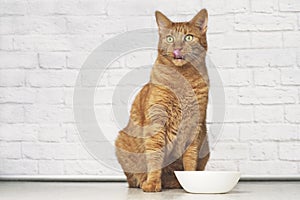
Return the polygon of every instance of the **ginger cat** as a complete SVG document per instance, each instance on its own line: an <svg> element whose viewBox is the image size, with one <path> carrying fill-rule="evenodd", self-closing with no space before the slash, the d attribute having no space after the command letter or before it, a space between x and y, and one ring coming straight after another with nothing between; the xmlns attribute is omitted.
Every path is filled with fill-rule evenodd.
<svg viewBox="0 0 300 200"><path fill-rule="evenodd" d="M202 9L190 22L173 22L160 12L156 11L156 19L159 29L159 33L158 56L152 70L151 75L150 82L144 86L136 97L132 106L130 114L130 119L127 126L121 130L115 143L116 147L116 155L127 177L129 187L138 187L147 192L158 192L165 188L181 188L174 174L174 171L192 170L204 170L209 158L209 152L208 143L206 135L206 112L208 101L209 84L205 61L207 46L206 36L208 16L206 9Z"/></svg>

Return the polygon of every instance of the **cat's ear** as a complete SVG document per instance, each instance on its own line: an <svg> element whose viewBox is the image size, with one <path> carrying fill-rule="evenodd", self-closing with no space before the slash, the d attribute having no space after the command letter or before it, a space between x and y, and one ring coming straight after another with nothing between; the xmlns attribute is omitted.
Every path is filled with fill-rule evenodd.
<svg viewBox="0 0 300 200"><path fill-rule="evenodd" d="M172 23L166 16L159 11L157 11L155 12L156 20L157 24L159 28L164 28L169 27Z"/></svg>
<svg viewBox="0 0 300 200"><path fill-rule="evenodd" d="M205 34L207 30L208 18L208 13L206 9L203 9L189 22L200 29L203 34Z"/></svg>

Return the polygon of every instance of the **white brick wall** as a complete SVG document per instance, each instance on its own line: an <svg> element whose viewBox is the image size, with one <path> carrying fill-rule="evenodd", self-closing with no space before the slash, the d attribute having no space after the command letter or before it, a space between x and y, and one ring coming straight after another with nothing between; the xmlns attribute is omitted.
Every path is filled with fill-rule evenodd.
<svg viewBox="0 0 300 200"><path fill-rule="evenodd" d="M155 27L154 10L160 10L174 20L183 21L189 19L204 6L209 11L209 29L208 34L209 54L219 70L224 86L226 105L226 118L219 141L214 147L208 168L215 170L239 170L245 175L291 175L300 173L300 88L300 0L190 0L184 1L154 0L150 1L130 0L42 0L0 0L0 175L78 175L82 174L95 175L120 174L97 162L85 149L80 142L73 115L73 95L75 83L79 70L90 53L104 41L128 30ZM109 140L113 140L118 129L110 125L115 118L111 116L110 105L114 87L123 75L136 67L152 64L156 52L147 50L126 55L115 61L99 83L95 95L95 107L97 119L102 123L102 127ZM90 86L91 80L81 79L81 85ZM217 124L210 121L211 131L217 130Z"/></svg>

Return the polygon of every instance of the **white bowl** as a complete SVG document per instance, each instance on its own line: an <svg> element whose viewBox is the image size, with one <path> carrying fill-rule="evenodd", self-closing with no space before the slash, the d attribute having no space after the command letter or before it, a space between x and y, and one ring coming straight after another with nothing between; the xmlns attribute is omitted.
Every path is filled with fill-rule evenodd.
<svg viewBox="0 0 300 200"><path fill-rule="evenodd" d="M189 192L190 193L226 193L230 191L235 187L238 182L240 178L240 172L234 171L175 171L175 174L179 182L185 191Z"/></svg>

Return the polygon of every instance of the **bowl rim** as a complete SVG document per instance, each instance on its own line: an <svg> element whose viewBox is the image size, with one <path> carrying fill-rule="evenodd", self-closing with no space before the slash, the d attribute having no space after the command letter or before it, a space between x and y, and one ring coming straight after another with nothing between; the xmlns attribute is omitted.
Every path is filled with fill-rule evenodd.
<svg viewBox="0 0 300 200"><path fill-rule="evenodd" d="M197 173L201 174L199 173L205 174L203 173L209 174L211 174L216 173L214 174L220 173L224 173L229 174L227 173L234 174L241 174L241 172L239 171L173 171L176 173L187 173L185 174L192 173Z"/></svg>

